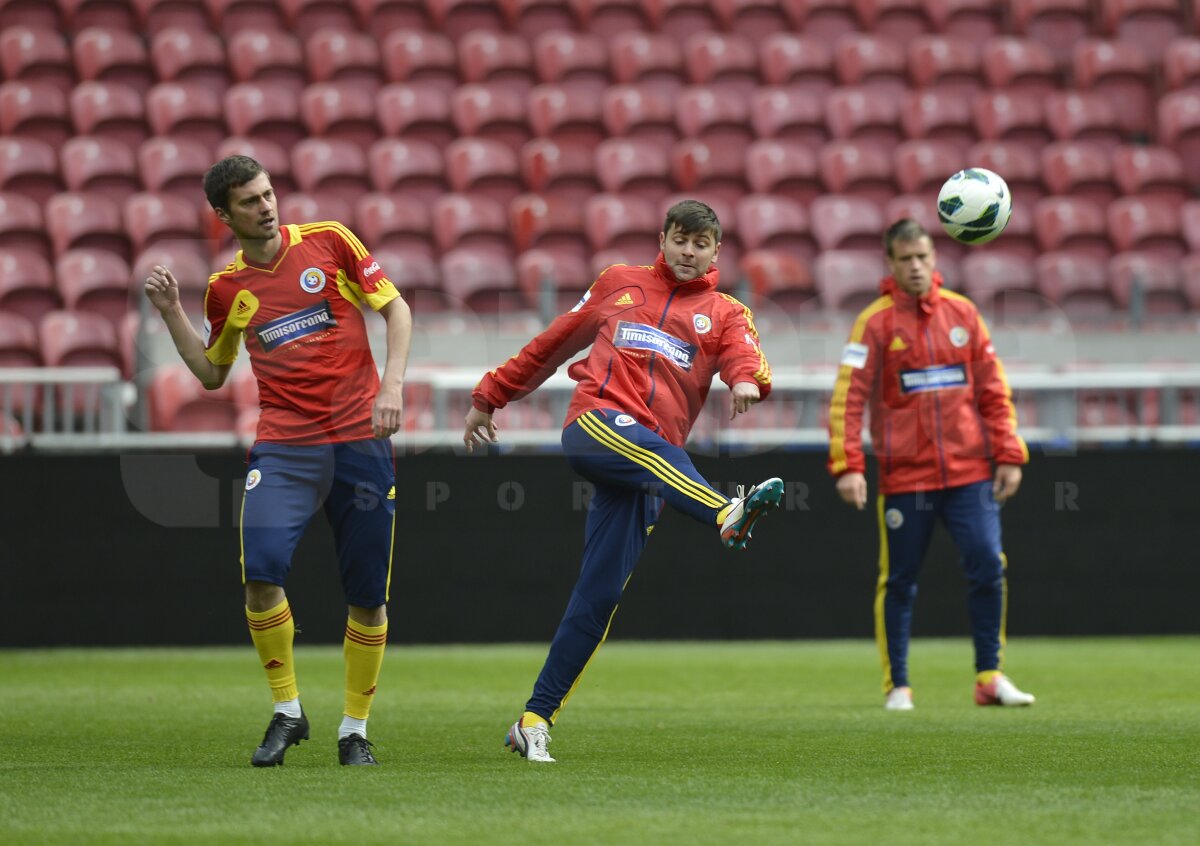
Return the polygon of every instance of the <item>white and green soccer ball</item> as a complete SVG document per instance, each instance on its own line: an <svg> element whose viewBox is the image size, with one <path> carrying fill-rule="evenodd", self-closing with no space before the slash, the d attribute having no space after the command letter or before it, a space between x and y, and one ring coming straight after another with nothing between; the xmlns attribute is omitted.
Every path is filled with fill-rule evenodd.
<svg viewBox="0 0 1200 846"><path fill-rule="evenodd" d="M1012 198L1006 183L998 174L984 168L969 168L953 174L941 187L937 203L939 219L947 233L957 241L968 245L984 244L994 239L1003 231L1011 216Z"/></svg>

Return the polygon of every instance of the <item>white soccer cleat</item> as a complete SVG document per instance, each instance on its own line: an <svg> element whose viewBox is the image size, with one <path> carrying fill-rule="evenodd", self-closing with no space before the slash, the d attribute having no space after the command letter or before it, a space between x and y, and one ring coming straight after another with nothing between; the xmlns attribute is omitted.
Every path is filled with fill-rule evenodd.
<svg viewBox="0 0 1200 846"><path fill-rule="evenodd" d="M884 706L886 710L895 711L908 711L914 709L912 698L912 691L910 687L896 687L887 693Z"/></svg>
<svg viewBox="0 0 1200 846"><path fill-rule="evenodd" d="M550 756L547 750L547 746L551 740L547 723L537 722L529 726L522 726L520 718L509 730L503 744L520 754L530 762L540 762L553 763L556 759Z"/></svg>
<svg viewBox="0 0 1200 846"><path fill-rule="evenodd" d="M780 478L772 478L752 487L746 495L733 500L733 506L721 524L720 535L723 543L727 548L736 549L745 548L755 524L766 512L780 506L785 486ZM739 486L739 495L742 490Z"/></svg>
<svg viewBox="0 0 1200 846"><path fill-rule="evenodd" d="M1031 694L1021 691L1003 674L998 673L986 684L977 682L975 688L975 701L977 705L984 706L994 705L1003 706L1025 706L1032 705L1035 701L1035 697Z"/></svg>

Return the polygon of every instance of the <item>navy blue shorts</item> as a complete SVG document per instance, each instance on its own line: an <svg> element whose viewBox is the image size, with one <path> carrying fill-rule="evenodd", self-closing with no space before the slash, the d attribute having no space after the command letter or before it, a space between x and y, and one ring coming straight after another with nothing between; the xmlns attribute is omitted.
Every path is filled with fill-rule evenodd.
<svg viewBox="0 0 1200 846"><path fill-rule="evenodd" d="M333 444L309 445L256 444L251 450L241 518L243 582L256 581L283 586L290 570L293 553L311 518L322 505L333 529L346 603L372 609L388 600L394 530L395 500L395 468L391 441L373 439Z"/></svg>

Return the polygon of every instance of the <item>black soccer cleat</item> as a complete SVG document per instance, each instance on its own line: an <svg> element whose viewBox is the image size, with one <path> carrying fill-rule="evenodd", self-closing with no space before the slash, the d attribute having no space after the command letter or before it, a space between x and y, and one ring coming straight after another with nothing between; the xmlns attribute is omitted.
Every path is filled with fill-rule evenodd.
<svg viewBox="0 0 1200 846"><path fill-rule="evenodd" d="M262 743L255 751L250 761L254 767L268 767L282 765L287 748L309 738L309 723L302 709L300 717L293 718L281 713L275 713L264 735Z"/></svg>
<svg viewBox="0 0 1200 846"><path fill-rule="evenodd" d="M351 734L338 740L339 764L344 765L355 765L378 766L378 762L373 755L370 749L374 744L358 734Z"/></svg>

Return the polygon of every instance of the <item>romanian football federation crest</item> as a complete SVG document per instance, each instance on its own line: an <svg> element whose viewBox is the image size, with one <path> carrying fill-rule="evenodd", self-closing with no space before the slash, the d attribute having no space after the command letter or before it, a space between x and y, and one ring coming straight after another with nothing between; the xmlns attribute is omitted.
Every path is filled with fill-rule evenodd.
<svg viewBox="0 0 1200 846"><path fill-rule="evenodd" d="M956 326L952 327L949 333L949 340L955 347L960 348L964 347L969 342L969 333L963 326Z"/></svg>
<svg viewBox="0 0 1200 846"><path fill-rule="evenodd" d="M300 286L306 293L315 294L323 290L326 284L326 277L323 271L317 267L310 267L303 271L300 277Z"/></svg>
<svg viewBox="0 0 1200 846"><path fill-rule="evenodd" d="M706 334L712 329L712 321L707 315L699 314L695 314L693 317L693 321L695 329L698 334Z"/></svg>

